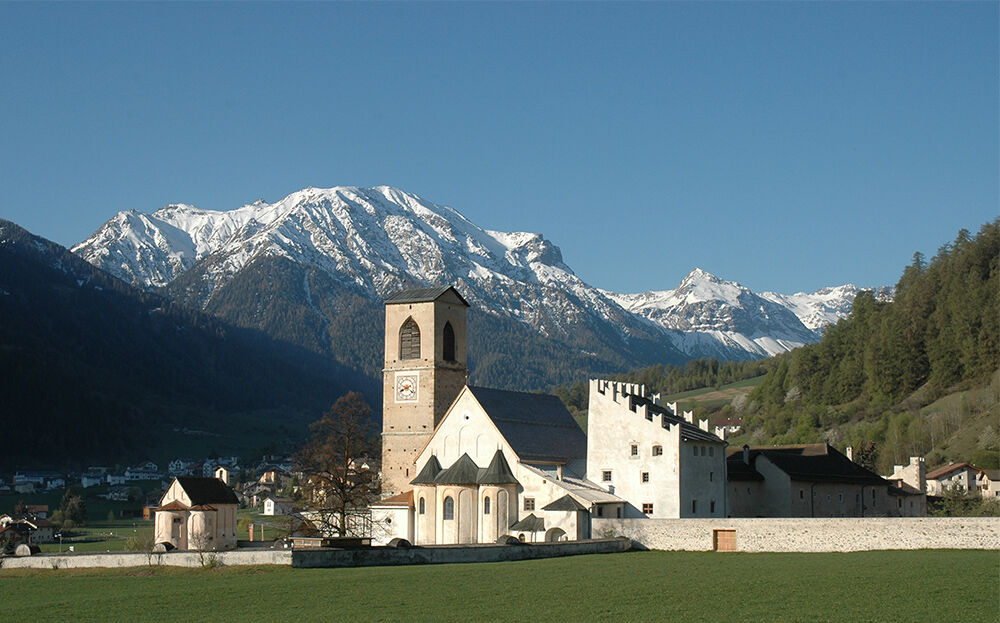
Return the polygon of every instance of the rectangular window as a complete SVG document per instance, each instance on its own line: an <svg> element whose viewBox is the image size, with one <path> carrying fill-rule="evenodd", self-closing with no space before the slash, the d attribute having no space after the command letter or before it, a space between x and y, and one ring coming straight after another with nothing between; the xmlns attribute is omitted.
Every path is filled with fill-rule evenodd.
<svg viewBox="0 0 1000 623"><path fill-rule="evenodd" d="M653 504L651 503L643 503L642 506L642 512L647 515L651 515L653 512Z"/></svg>
<svg viewBox="0 0 1000 623"><path fill-rule="evenodd" d="M709 474L710 478L709 477L710 482L713 482L714 480L714 472L710 472Z"/></svg>
<svg viewBox="0 0 1000 623"><path fill-rule="evenodd" d="M652 447L652 455L655 456L659 456L663 455L662 446L657 445Z"/></svg>
<svg viewBox="0 0 1000 623"><path fill-rule="evenodd" d="M804 490L800 489L800 499L804 499Z"/></svg>
<svg viewBox="0 0 1000 623"><path fill-rule="evenodd" d="M711 447L708 448L709 456L714 456L714 447L709 446Z"/></svg>
<svg viewBox="0 0 1000 623"><path fill-rule="evenodd" d="M612 471L610 470L606 470L602 471L602 481L605 482L611 482L612 480Z"/></svg>
<svg viewBox="0 0 1000 623"><path fill-rule="evenodd" d="M641 482L644 483L648 483L649 481L649 472L642 472L641 475Z"/></svg>
<svg viewBox="0 0 1000 623"><path fill-rule="evenodd" d="M535 510L535 498L524 498L524 511L531 511Z"/></svg>
<svg viewBox="0 0 1000 623"><path fill-rule="evenodd" d="M698 513L697 512L697 500L693 498L692 502L692 506L691 510L692 514Z"/></svg>
<svg viewBox="0 0 1000 623"><path fill-rule="evenodd" d="M716 502L713 500L711 501L710 502L710 513L714 514L715 510L715 506Z"/></svg>
<svg viewBox="0 0 1000 623"><path fill-rule="evenodd" d="M639 455L638 454L638 445L632 444L630 447L630 455L634 457Z"/></svg>

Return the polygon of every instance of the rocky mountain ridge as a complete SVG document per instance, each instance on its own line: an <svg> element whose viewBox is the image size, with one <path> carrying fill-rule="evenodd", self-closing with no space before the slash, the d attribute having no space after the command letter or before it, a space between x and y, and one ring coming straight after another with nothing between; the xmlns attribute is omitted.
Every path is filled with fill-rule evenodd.
<svg viewBox="0 0 1000 623"><path fill-rule="evenodd" d="M376 303L399 289L437 283L454 283L475 308L496 319L519 324L581 356L595 356L590 369L678 362L703 355L735 360L775 354L818 339L824 325L846 314L858 289L851 285L825 289L813 294L755 294L748 289L695 268L675 290L628 295L599 290L587 284L564 263L559 248L540 234L486 230L468 220L458 211L387 186L367 187L304 188L271 205L261 200L230 211L209 211L177 203L147 215L136 211L119 213L72 250L90 263L126 281L150 289L161 288L191 304L210 311L241 274L265 263L290 263L280 280L295 279L281 287L297 289L298 306L325 318L320 325L336 321L317 304L324 296L355 297ZM253 313L242 309L243 324L254 327Z"/></svg>

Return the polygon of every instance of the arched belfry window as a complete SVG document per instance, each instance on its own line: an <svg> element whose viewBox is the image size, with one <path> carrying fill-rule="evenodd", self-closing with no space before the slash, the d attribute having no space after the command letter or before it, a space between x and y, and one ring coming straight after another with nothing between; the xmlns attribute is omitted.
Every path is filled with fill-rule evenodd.
<svg viewBox="0 0 1000 623"><path fill-rule="evenodd" d="M456 360L456 353L455 334L450 322L446 322L443 331L443 360L452 362Z"/></svg>
<svg viewBox="0 0 1000 623"><path fill-rule="evenodd" d="M413 359L420 359L420 331L416 322L410 316L403 324L400 330L399 351L399 356L400 360Z"/></svg>

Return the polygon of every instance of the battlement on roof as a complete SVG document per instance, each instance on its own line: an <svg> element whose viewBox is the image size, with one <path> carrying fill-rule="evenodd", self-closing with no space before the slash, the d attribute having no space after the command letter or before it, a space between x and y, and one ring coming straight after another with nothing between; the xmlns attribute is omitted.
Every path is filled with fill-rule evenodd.
<svg viewBox="0 0 1000 623"><path fill-rule="evenodd" d="M667 416L682 417L688 424L695 425L693 411L689 410L681 413L676 402L662 404L660 393L652 393L647 395L645 386L640 384L602 379L590 379L590 393L591 397L601 396L617 404L625 406L631 411L643 417L649 421L653 421L655 417L660 417L662 427L669 429L675 422L663 417L665 415L649 409L647 401L667 412ZM698 428L706 432L710 431L709 419L700 419L697 423Z"/></svg>

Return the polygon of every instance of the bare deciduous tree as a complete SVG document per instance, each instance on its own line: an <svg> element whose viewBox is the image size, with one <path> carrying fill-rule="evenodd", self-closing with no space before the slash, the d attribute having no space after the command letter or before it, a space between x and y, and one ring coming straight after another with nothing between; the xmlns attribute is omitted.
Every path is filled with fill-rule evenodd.
<svg viewBox="0 0 1000 623"><path fill-rule="evenodd" d="M358 513L377 497L380 487L377 466L372 463L378 447L371 409L359 393L351 392L339 398L323 418L310 425L313 437L296 456L297 467L303 474L303 496L314 508L309 516L322 530L342 536L357 534L360 525L357 519Z"/></svg>

